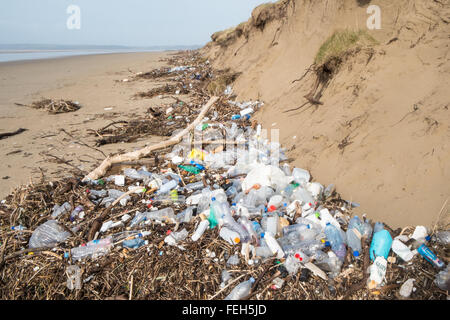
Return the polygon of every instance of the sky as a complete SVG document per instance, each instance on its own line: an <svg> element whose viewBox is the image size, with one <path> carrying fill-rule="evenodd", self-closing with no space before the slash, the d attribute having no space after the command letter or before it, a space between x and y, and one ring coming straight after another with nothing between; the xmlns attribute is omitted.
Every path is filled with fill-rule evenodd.
<svg viewBox="0 0 450 320"><path fill-rule="evenodd" d="M204 45L209 41L212 33L234 26L249 19L253 9L259 4L276 1L264 0L1 0L0 5L0 44L46 44L69 45L122 45L126 46L187 45ZM67 9L72 5L78 6L80 15ZM76 28L79 21L79 29Z"/></svg>

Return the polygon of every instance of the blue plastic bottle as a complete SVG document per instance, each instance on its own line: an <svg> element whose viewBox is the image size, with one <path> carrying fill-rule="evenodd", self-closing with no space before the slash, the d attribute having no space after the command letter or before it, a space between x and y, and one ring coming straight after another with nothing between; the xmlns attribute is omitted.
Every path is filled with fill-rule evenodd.
<svg viewBox="0 0 450 320"><path fill-rule="evenodd" d="M432 249L428 248L425 244L422 244L417 250L417 252L425 258L425 259L438 268L443 268L445 265L445 263L440 260L431 250Z"/></svg>
<svg viewBox="0 0 450 320"><path fill-rule="evenodd" d="M379 230L379 231L375 232L373 236L372 242L370 248L370 258L373 262L377 256L383 256L386 260L388 256L392 245L393 240L389 232L383 228L384 229L380 229L380 224L377 223L375 226L375 230Z"/></svg>
<svg viewBox="0 0 450 320"><path fill-rule="evenodd" d="M324 231L327 239L331 246L332 251L336 254L340 260L344 261L346 254L346 246L342 238L341 232L333 225L329 223L327 223Z"/></svg>

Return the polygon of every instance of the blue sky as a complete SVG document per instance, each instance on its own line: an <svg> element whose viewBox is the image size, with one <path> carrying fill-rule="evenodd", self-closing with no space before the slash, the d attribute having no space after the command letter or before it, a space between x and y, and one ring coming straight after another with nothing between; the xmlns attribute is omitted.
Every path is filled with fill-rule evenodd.
<svg viewBox="0 0 450 320"><path fill-rule="evenodd" d="M140 46L165 45L202 45L209 41L212 33L236 25L249 18L254 7L260 4L275 1L265 0L1 0L0 5L0 44L37 43L41 44L86 45L117 45ZM69 5L78 5L81 12L81 28L77 30L69 30L66 23L70 15L66 12Z"/></svg>

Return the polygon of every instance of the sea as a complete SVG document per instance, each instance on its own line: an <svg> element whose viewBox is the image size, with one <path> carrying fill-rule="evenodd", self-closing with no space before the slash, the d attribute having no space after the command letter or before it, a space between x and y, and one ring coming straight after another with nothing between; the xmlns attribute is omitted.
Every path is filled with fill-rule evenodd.
<svg viewBox="0 0 450 320"><path fill-rule="evenodd" d="M13 46L0 45L0 63L5 62L29 60L36 60L58 58L71 56L92 55L104 54L121 53L151 52L173 50L190 50L199 48L201 46L165 46L143 47L122 47L118 48L112 47L100 47L100 46L93 48L67 47L62 48L57 46L30 47L29 45Z"/></svg>

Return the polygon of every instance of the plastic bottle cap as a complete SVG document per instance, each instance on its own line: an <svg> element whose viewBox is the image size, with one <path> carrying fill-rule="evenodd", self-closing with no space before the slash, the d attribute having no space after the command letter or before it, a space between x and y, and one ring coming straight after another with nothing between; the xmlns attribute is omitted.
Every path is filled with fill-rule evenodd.
<svg viewBox="0 0 450 320"><path fill-rule="evenodd" d="M255 283L255 279L252 277L248 280L253 283L254 281Z"/></svg>
<svg viewBox="0 0 450 320"><path fill-rule="evenodd" d="M234 240L234 241L236 244L240 243L240 238L236 237Z"/></svg>
<svg viewBox="0 0 450 320"><path fill-rule="evenodd" d="M212 197L211 200L214 201L217 199L214 197Z"/></svg>
<svg viewBox="0 0 450 320"><path fill-rule="evenodd" d="M265 237L265 233L261 233L261 238L264 238Z"/></svg>
<svg viewBox="0 0 450 320"><path fill-rule="evenodd" d="M354 251L353 254L356 258L357 257L360 255L358 251Z"/></svg>
<svg viewBox="0 0 450 320"><path fill-rule="evenodd" d="M326 225L327 226L331 224L330 222L327 222Z"/></svg>
<svg viewBox="0 0 450 320"><path fill-rule="evenodd" d="M426 236L425 239L426 241L430 241L431 239L431 237L430 236Z"/></svg>
<svg viewBox="0 0 450 320"><path fill-rule="evenodd" d="M330 242L329 241L325 241L325 246L328 247L330 246Z"/></svg>

